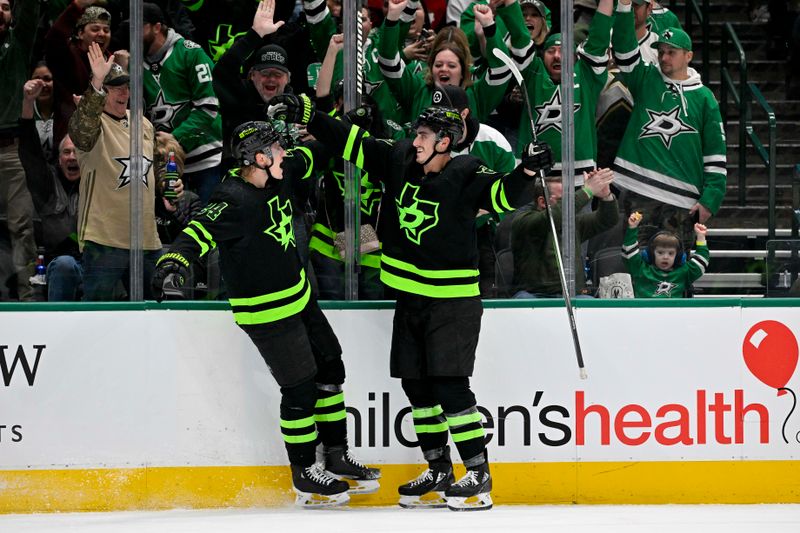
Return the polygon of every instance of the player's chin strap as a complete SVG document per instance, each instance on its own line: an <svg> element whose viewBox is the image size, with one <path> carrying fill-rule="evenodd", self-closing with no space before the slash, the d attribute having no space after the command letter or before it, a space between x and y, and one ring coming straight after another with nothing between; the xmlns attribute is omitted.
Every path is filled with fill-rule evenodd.
<svg viewBox="0 0 800 533"><path fill-rule="evenodd" d="M253 165L262 170L266 172L268 179L274 180L275 179L271 173L269 169L274 165L274 159L272 156L271 149L267 148L266 150L261 152L264 155L269 159L269 165L265 166L260 165L254 160Z"/></svg>

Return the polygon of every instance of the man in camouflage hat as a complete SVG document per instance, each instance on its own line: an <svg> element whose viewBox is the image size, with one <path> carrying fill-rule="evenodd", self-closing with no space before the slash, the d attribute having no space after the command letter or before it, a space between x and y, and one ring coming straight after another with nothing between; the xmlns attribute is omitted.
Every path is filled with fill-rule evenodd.
<svg viewBox="0 0 800 533"><path fill-rule="evenodd" d="M54 89L57 104L54 116L54 126L53 141L56 146L66 133L68 121L75 108L73 95L80 95L88 88L91 71L87 55L90 45L95 42L105 55L111 39L110 25L112 16L106 9L94 5L97 0L76 0L70 3L54 23L45 38L45 57L55 80Z"/></svg>
<svg viewBox="0 0 800 533"><path fill-rule="evenodd" d="M105 8L97 6L91 6L86 9L79 19L75 27L75 38L79 41L79 45L83 50L88 52L89 47L92 42L97 42L105 52L110 41L110 31L111 15Z"/></svg>
<svg viewBox="0 0 800 533"><path fill-rule="evenodd" d="M91 84L83 95L69 123L69 133L77 149L82 178L80 188L78 231L78 242L83 255L84 283L84 301L110 300L113 296L114 288L119 281L128 282L130 238L130 185L141 187L142 199L141 205L144 258L143 281L150 281L161 247L156 228L154 209L156 185L152 166L154 146L154 128L147 119L142 119L143 147L142 176L131 176L130 139L130 121L128 107L130 77L125 69L113 62L114 54L106 60L99 43L91 43L88 56L92 72ZM146 300L149 296L150 283L144 283Z"/></svg>

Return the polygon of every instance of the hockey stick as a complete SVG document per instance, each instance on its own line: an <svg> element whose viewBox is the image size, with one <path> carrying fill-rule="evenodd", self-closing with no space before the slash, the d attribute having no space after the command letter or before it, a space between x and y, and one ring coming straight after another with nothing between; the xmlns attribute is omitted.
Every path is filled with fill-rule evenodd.
<svg viewBox="0 0 800 533"><path fill-rule="evenodd" d="M360 212L361 171L352 163L344 161L344 201L345 211L344 216L346 243L345 264L345 300L358 300L358 284L360 268ZM363 71L364 61L361 16L358 0L345 0L343 7L343 19L345 38L343 54L344 68L344 88L345 110L349 111L358 107L362 103Z"/></svg>
<svg viewBox="0 0 800 533"><path fill-rule="evenodd" d="M544 171L540 170L538 178L541 182L545 196L545 207L548 217L552 234L562 291L569 320L573 342L581 379L587 379L587 373L585 367L575 318L568 290L555 223L549 203L550 193L544 177ZM508 67L520 87L529 119L531 131L534 142L538 142L536 131L526 85L522 74L509 56L498 48L494 48L492 53Z"/></svg>

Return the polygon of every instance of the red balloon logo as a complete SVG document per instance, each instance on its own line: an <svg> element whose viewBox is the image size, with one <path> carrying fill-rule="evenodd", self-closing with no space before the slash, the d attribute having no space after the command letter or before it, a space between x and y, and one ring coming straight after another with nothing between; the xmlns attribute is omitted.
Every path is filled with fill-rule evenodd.
<svg viewBox="0 0 800 533"><path fill-rule="evenodd" d="M798 341L790 329L782 323L768 319L752 326L745 336L742 349L745 362L752 374L768 386L778 389L785 386L794 373L798 360ZM779 390L778 395L786 394L786 390Z"/></svg>

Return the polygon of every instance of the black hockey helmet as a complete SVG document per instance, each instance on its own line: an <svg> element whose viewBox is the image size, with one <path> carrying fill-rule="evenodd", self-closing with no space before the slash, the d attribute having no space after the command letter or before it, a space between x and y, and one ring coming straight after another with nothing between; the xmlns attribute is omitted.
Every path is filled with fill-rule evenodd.
<svg viewBox="0 0 800 533"><path fill-rule="evenodd" d="M273 159L271 149L272 143L279 142L285 149L289 143L288 138L271 123L262 121L249 121L239 125L232 133L231 144L232 153L241 166L254 165L256 154L261 153L265 155L271 160Z"/></svg>
<svg viewBox="0 0 800 533"><path fill-rule="evenodd" d="M426 126L436 133L436 138L437 142L445 137L450 137L450 149L454 149L463 134L464 125L463 120L459 112L455 108L438 105L427 107L412 125L415 130L421 126Z"/></svg>

